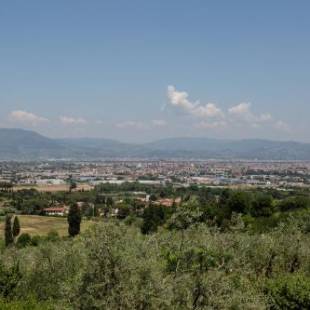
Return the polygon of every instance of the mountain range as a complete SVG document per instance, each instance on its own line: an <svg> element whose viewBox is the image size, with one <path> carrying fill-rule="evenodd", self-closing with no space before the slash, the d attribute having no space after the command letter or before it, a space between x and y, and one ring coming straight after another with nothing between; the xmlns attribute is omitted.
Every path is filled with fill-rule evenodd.
<svg viewBox="0 0 310 310"><path fill-rule="evenodd" d="M310 160L310 144L290 141L285 142L256 139L237 140L221 139L199 138L169 138L156 141L150 143L138 144L124 143L109 139L87 138L78 138L54 139L43 136L33 131L18 129L10 129L4 128L0 130L0 160L43 160L52 159L85 160L122 159L128 158L151 159L223 159L228 160L233 159L256 160Z"/></svg>

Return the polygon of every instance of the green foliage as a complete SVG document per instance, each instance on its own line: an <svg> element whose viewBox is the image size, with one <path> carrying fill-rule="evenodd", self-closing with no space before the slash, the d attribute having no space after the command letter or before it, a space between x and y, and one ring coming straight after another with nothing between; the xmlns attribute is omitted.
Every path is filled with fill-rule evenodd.
<svg viewBox="0 0 310 310"><path fill-rule="evenodd" d="M13 231L12 229L13 237L16 238L20 233L20 225L18 216L16 216L14 217L13 226Z"/></svg>
<svg viewBox="0 0 310 310"><path fill-rule="evenodd" d="M60 237L57 231L53 231L53 230L51 231L47 234L46 239L48 241L55 242L60 240ZM33 237L32 239L32 244L33 242Z"/></svg>
<svg viewBox="0 0 310 310"><path fill-rule="evenodd" d="M292 274L290 275L286 275L271 279L267 282L265 290L270 297L271 303L271 309L298 309L303 310L310 309L310 277L302 274Z"/></svg>
<svg viewBox="0 0 310 310"><path fill-rule="evenodd" d="M165 211L164 207L160 206L150 205L149 207L145 208L142 218L143 218L143 223L141 227L141 231L143 234L147 234L158 231L157 230L158 226L162 225L165 221Z"/></svg>
<svg viewBox="0 0 310 310"><path fill-rule="evenodd" d="M30 235L27 233L22 233L17 240L17 241L16 245L20 248L28 246L32 244L32 240Z"/></svg>
<svg viewBox="0 0 310 310"><path fill-rule="evenodd" d="M271 195L261 193L257 193L252 203L251 212L252 215L257 217L260 216L270 216L272 215L274 211L273 200Z"/></svg>
<svg viewBox="0 0 310 310"><path fill-rule="evenodd" d="M82 218L81 216L81 212L77 204L72 204L70 207L68 217L68 223L69 225L68 230L69 236L73 237L79 234L80 232L80 226Z"/></svg>
<svg viewBox="0 0 310 310"><path fill-rule="evenodd" d="M250 211L251 205L251 201L252 201L251 197L248 193L239 191L232 193L229 198L227 204L230 211L231 212L242 213L246 213Z"/></svg>
<svg viewBox="0 0 310 310"><path fill-rule="evenodd" d="M60 238L56 232L50 232L46 237L40 236L31 237L22 235L18 238L16 247L9 247L0 251L0 309L65 309L182 309L309 309L310 233L310 210L307 203L307 191L283 192L265 189L245 192L194 186L188 188L154 187L136 184L119 185L105 184L90 192L50 193L25 192L25 196L13 192L2 194L23 206L35 200L41 205L55 201L73 201L68 218L69 228L80 226L81 214L74 202L82 201L86 207L94 203L96 207L107 211L103 219L98 218L95 225L77 238ZM147 207L129 193L138 189L143 190L158 197L182 197L182 204L171 207L158 206L151 202ZM121 210L119 217L108 218L114 208Z"/></svg>
<svg viewBox="0 0 310 310"><path fill-rule="evenodd" d="M128 216L130 215L131 211L130 206L129 206L126 204L120 204L122 205L118 205L118 209L117 218L120 219L124 219Z"/></svg>
<svg viewBox="0 0 310 310"><path fill-rule="evenodd" d="M114 202L113 198L109 196L108 198L107 196L106 203L107 207L110 207L114 206Z"/></svg>
<svg viewBox="0 0 310 310"><path fill-rule="evenodd" d="M5 243L6 247L7 247L14 243L14 238L12 230L12 215L8 214L5 218Z"/></svg>
<svg viewBox="0 0 310 310"><path fill-rule="evenodd" d="M51 304L53 303L43 302L39 302L33 299L34 298L30 298L22 301L8 301L4 299L0 299L0 309L3 310L53 310L56 308Z"/></svg>
<svg viewBox="0 0 310 310"><path fill-rule="evenodd" d="M31 245L34 246L38 246L44 239L42 236L36 235L32 237L31 240Z"/></svg>
<svg viewBox="0 0 310 310"><path fill-rule="evenodd" d="M62 239L57 242L42 240L36 247L10 248L0 255L0 292L8 301L17 302L27 300L28 296L33 296L35 303L51 302L55 309L267 309L272 305L273 309L284 309L283 304L288 303L298 305L294 309L303 309L304 305L308 306L308 273L310 269L310 256L309 237L301 232L295 225L283 226L266 234L249 234L241 230L230 230L225 232L207 228L203 222L196 221L185 229L161 230L150 235L142 235L138 228L115 220L99 222L79 238Z"/></svg>
<svg viewBox="0 0 310 310"><path fill-rule="evenodd" d="M188 201L178 208L177 209L175 213L173 214L169 220L167 225L169 229L172 229L183 230L188 228L192 225L203 221L203 211L199 204L197 200L188 200Z"/></svg>
<svg viewBox="0 0 310 310"><path fill-rule="evenodd" d="M16 291L19 284L21 280L22 276L20 269L20 266L18 261L14 261L12 266L5 266L1 261L0 264L0 294L3 298L7 298L14 297L17 293Z"/></svg>
<svg viewBox="0 0 310 310"><path fill-rule="evenodd" d="M279 204L279 208L282 212L296 210L300 209L304 209L310 206L310 202L309 198L301 196L297 196L299 197L290 197L286 199L281 201Z"/></svg>

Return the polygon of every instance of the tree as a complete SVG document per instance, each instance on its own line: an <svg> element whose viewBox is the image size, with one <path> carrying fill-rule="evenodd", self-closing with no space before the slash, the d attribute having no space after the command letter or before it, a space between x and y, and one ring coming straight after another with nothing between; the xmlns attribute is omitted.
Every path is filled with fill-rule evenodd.
<svg viewBox="0 0 310 310"><path fill-rule="evenodd" d="M13 184L9 182L1 182L0 185L0 191L4 192L8 192L13 188Z"/></svg>
<svg viewBox="0 0 310 310"><path fill-rule="evenodd" d="M155 194L151 194L149 198L150 202L151 200L152 202L157 200L157 198Z"/></svg>
<svg viewBox="0 0 310 310"><path fill-rule="evenodd" d="M73 181L71 181L69 187L69 191L70 193L77 188L77 184Z"/></svg>
<svg viewBox="0 0 310 310"><path fill-rule="evenodd" d="M113 207L114 203L114 202L113 198L109 196L108 198L107 196L106 203L107 207L109 208Z"/></svg>
<svg viewBox="0 0 310 310"><path fill-rule="evenodd" d="M67 180L67 181L69 184L69 193L73 192L71 191L77 188L77 185L75 181L74 180L72 175L70 175Z"/></svg>
<svg viewBox="0 0 310 310"><path fill-rule="evenodd" d="M203 221L204 219L204 213L202 209L202 207L197 199L192 199L178 207L176 211L171 217L168 222L168 228L171 229L180 230L184 230L188 228L192 225Z"/></svg>
<svg viewBox="0 0 310 310"><path fill-rule="evenodd" d="M236 191L238 192L233 192L228 200L228 205L230 212L242 213L246 213L250 210L251 202L251 197L248 193L244 192Z"/></svg>
<svg viewBox="0 0 310 310"><path fill-rule="evenodd" d="M14 219L13 225L13 229L12 234L13 232L13 237L16 238L20 233L20 224L19 220L17 216L15 216Z"/></svg>
<svg viewBox="0 0 310 310"><path fill-rule="evenodd" d="M141 232L144 234L148 234L154 232L156 232L158 227L159 226L163 224L165 220L165 212L163 207L161 206L156 206L152 205L145 209L142 218L143 216L143 223L141 227Z"/></svg>
<svg viewBox="0 0 310 310"><path fill-rule="evenodd" d="M69 226L68 228L68 232L70 237L73 237L79 234L80 233L80 229L81 219L82 219L80 210L77 204L75 203L71 205L70 208L67 221L68 221Z"/></svg>
<svg viewBox="0 0 310 310"><path fill-rule="evenodd" d="M273 200L271 195L269 195L260 193L258 194L257 194L253 202L252 203L252 207L251 214L254 216L271 216L274 210L273 205Z"/></svg>
<svg viewBox="0 0 310 310"><path fill-rule="evenodd" d="M12 216L8 214L5 219L5 243L6 247L7 247L14 243L14 239L12 229L12 224L11 219L12 221Z"/></svg>
<svg viewBox="0 0 310 310"><path fill-rule="evenodd" d="M122 204L118 206L118 211L117 218L120 219L124 219L128 216L130 215L130 211L131 211L129 206L126 204Z"/></svg>
<svg viewBox="0 0 310 310"><path fill-rule="evenodd" d="M310 309L310 283L309 278L302 274L289 274L291 275L279 276L268 281L265 289L265 293L270 297L271 309Z"/></svg>

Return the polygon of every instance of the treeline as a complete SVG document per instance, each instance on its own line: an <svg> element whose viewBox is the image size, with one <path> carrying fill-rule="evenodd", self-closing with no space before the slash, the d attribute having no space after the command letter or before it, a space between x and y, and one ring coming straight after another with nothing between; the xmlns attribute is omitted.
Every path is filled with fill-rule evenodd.
<svg viewBox="0 0 310 310"><path fill-rule="evenodd" d="M112 184L101 184L91 191L83 191L47 193L38 192L34 189L15 192L7 191L0 193L0 199L6 200L7 208L1 208L2 216L6 213L44 215L44 209L56 205L72 205L77 203L81 205L80 211L82 216L91 217L101 217L105 218L114 217L127 223L138 225L143 233L153 233L161 226L168 228L174 227L173 220L177 219L184 222L184 227L188 226L187 222L202 223L225 230L230 224L231 220L237 214L241 216L246 230L250 231L263 232L274 228L286 221L292 216L306 217L310 209L309 193L305 190L285 191L270 189L261 189L237 191L220 188L211 188L194 185L177 188L170 184L153 186L137 183L124 183L120 185ZM160 199L167 198L172 200L181 199L181 203L173 203L170 207L160 205ZM149 201L143 201L137 198L145 198L148 194Z"/></svg>

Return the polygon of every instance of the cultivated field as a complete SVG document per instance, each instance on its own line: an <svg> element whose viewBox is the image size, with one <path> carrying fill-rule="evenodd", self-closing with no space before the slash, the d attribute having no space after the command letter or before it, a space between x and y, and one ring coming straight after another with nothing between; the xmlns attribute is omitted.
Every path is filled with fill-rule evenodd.
<svg viewBox="0 0 310 310"><path fill-rule="evenodd" d="M18 215L21 227L21 233L27 233L31 235L47 235L51 231L57 231L60 236L64 236L68 235L68 227L67 218L55 217L40 216L26 215ZM93 224L93 222L84 220L81 225L81 231L84 231ZM4 228L4 224L3 220L0 224L0 231L3 232Z"/></svg>
<svg viewBox="0 0 310 310"><path fill-rule="evenodd" d="M69 185L65 184L60 184L62 185L20 185L14 186L13 190L16 191L18 191L26 189L35 189L41 192L56 192L69 191ZM89 191L93 189L94 187L88 184L78 184L76 189L72 190L75 191L81 191L79 190Z"/></svg>

